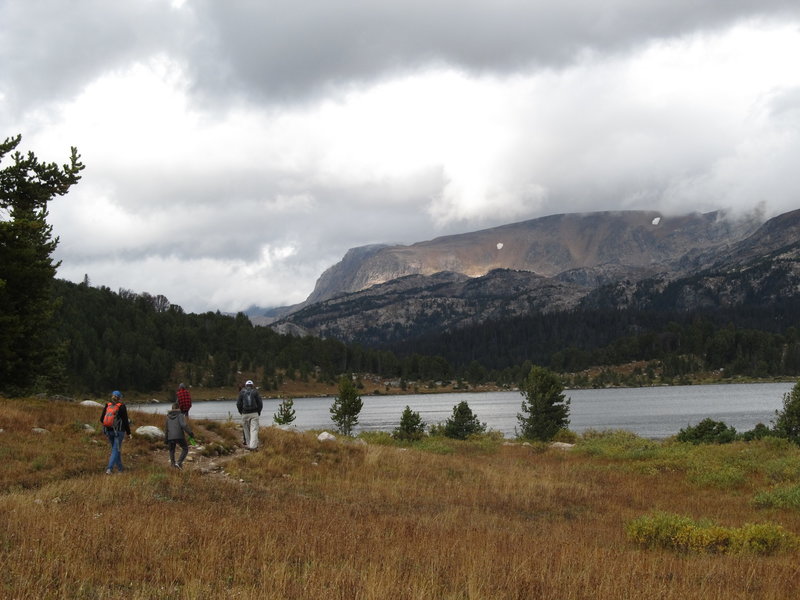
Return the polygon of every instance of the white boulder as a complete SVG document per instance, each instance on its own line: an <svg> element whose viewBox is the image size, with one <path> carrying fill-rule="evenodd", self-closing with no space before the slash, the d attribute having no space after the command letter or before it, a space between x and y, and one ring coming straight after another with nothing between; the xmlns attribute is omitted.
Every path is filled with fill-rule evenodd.
<svg viewBox="0 0 800 600"><path fill-rule="evenodd" d="M273 424L272 427L284 431L297 433L300 431L296 425L288 424L284 424L280 425L278 424Z"/></svg>
<svg viewBox="0 0 800 600"><path fill-rule="evenodd" d="M135 434L139 436L144 437L151 439L158 440L162 440L165 438L165 434L159 427L153 426L140 426L135 430Z"/></svg>
<svg viewBox="0 0 800 600"><path fill-rule="evenodd" d="M97 407L102 408L104 405L100 403L93 400L85 400L80 402L81 407L82 406L86 406Z"/></svg>
<svg viewBox="0 0 800 600"><path fill-rule="evenodd" d="M330 433L325 431L324 431L318 435L317 439L322 442L331 441L335 441L336 437Z"/></svg>
<svg viewBox="0 0 800 600"><path fill-rule="evenodd" d="M563 450L569 450L573 448L575 444L571 444L562 442L551 442L550 447Z"/></svg>

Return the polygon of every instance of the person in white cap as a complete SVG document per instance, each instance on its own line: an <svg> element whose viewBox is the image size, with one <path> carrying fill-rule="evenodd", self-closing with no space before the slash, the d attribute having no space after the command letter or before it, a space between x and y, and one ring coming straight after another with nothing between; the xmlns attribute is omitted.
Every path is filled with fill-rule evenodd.
<svg viewBox="0 0 800 600"><path fill-rule="evenodd" d="M245 446L250 450L257 450L259 446L259 418L263 408L262 400L252 380L247 380L244 388L240 391L237 402L237 409L242 418L242 422Z"/></svg>

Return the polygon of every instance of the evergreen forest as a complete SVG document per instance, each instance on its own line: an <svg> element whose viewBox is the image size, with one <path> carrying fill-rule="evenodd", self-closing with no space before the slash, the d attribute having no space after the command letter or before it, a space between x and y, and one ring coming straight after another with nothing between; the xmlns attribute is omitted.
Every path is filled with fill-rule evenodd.
<svg viewBox="0 0 800 600"><path fill-rule="evenodd" d="M370 373L385 377L412 379L440 379L452 376L449 364L442 359L414 355L401 359L390 351L345 344L336 340L278 334L268 327L254 326L245 314L226 315L219 312L187 313L161 296L122 290L115 292L106 287L92 287L86 278L81 285L58 279L53 284L59 305L55 316L63 368L58 382L50 387L97 394L116 388L143 391L161 390L179 378L189 386L226 387L241 383L241 372L256 373L263 390L278 390L285 378L312 379L334 384L342 373Z"/></svg>
<svg viewBox="0 0 800 600"><path fill-rule="evenodd" d="M800 299L793 299L767 306L746 306L693 312L598 309L582 309L489 321L465 328L383 345L401 356L413 352L444 357L458 375L472 382L488 380L503 384L517 385L534 363L564 374L573 374L566 379L572 386L647 385L655 383L691 383L712 372L719 378L739 378L758 379L800 376ZM646 366L624 377L610 367L635 362L647 362ZM579 374L585 370L601 371L591 378Z"/></svg>
<svg viewBox="0 0 800 600"><path fill-rule="evenodd" d="M286 378L323 381L334 385L341 373L366 373L406 381L462 380L474 384L493 383L517 386L533 365L542 365L563 374L567 382L575 386L644 385L655 383L690 383L700 372L717 371L724 377L768 378L800 375L800 336L793 322L799 306L690 314L630 311L573 311L493 322L382 348L369 348L332 339L281 335L267 327L255 326L243 313L228 316L219 312L187 313L164 297L107 288L56 280L54 286L58 307L55 316L63 368L57 388L99 394L115 387L150 392L173 384L176 376L190 385L214 387L235 386L241 372L256 373L263 390L279 390ZM624 378L609 367L635 361L647 361L647 366ZM589 368L606 366L590 380L577 374Z"/></svg>

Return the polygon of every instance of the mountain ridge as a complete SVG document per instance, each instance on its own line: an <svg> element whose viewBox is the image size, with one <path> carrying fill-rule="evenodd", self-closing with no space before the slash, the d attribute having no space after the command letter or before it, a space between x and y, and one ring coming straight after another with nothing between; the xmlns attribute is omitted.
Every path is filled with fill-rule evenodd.
<svg viewBox="0 0 800 600"><path fill-rule="evenodd" d="M272 326L280 332L303 333L373 344L467 326L486 320L597 306L622 308L647 304L676 281L751 254L754 260L769 249L790 245L800 227L800 210L762 223L751 217L737 220L727 219L720 212L666 217L650 210L556 215L469 233L443 237L409 246L374 245L350 250L344 259L326 271L308 301L280 317ZM487 250L493 241L496 252L510 248L504 260L513 267L489 265ZM460 270L441 269L443 257ZM682 304L691 306L691 293ZM790 268L782 276L792 278ZM348 292L348 285L360 288Z"/></svg>
<svg viewBox="0 0 800 600"><path fill-rule="evenodd" d="M590 213L571 213L552 215L471 232L444 236L408 245L374 245L351 249L342 260L323 273L304 305L322 301L341 293L355 292L407 275L417 274L428 275L443 271L459 272L471 277L479 277L499 268L534 272L549 277L574 269L591 269L603 264L624 264L630 267L657 269L685 254L690 244L695 251L712 248L726 242L737 241L753 231L757 224L753 219L732 220L719 212L674 216L668 216L656 211L603 211Z"/></svg>

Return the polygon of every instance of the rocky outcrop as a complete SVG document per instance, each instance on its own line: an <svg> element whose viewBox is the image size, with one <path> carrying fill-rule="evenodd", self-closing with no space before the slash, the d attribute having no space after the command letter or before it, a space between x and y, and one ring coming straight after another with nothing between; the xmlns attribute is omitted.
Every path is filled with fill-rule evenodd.
<svg viewBox="0 0 800 600"><path fill-rule="evenodd" d="M602 280L609 271L617 278L623 273L641 274L675 269L680 259L690 252L704 253L739 242L759 225L754 219L735 220L726 218L718 212L670 217L649 210L555 215L474 232L442 237L410 245L373 245L350 250L341 261L323 273L303 307L332 298L343 293L353 293L409 275L431 275L445 271L459 273L468 277L480 277L496 269L532 272L545 277L562 276L567 273Z"/></svg>
<svg viewBox="0 0 800 600"><path fill-rule="evenodd" d="M759 257L767 249L786 252L786 246L798 230L796 219L784 215L760 228L754 219L729 220L717 213L667 217L655 212L631 211L557 215L466 234L444 237L408 246L375 245L349 251L343 260L323 274L310 298L271 326L282 333L309 334L371 344L407 339L493 320L572 309L578 307L612 309L653 304L655 297L679 307L710 305L718 293L730 295L731 302L748 293L745 285L713 287L713 277L695 290L686 287L679 298L673 291L676 280L688 280L713 266L746 256Z"/></svg>
<svg viewBox="0 0 800 600"><path fill-rule="evenodd" d="M410 275L355 293L341 296L309 306L288 317L316 335L372 344L424 334L430 329L460 327L490 319L501 319L540 311L545 312L570 309L586 294L586 289L578 285L540 276L531 272L497 269L481 277L471 278L458 273L444 272L429 276Z"/></svg>

